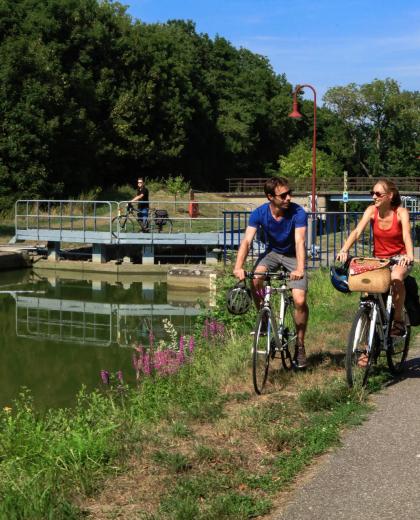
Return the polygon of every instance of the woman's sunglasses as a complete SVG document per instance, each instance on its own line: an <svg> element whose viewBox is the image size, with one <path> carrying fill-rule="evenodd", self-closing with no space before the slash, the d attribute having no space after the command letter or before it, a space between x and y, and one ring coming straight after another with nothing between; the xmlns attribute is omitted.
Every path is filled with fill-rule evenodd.
<svg viewBox="0 0 420 520"><path fill-rule="evenodd" d="M285 200L288 195L292 196L292 190L289 190L285 192L277 195L274 195L274 197L277 197L281 199L281 200Z"/></svg>
<svg viewBox="0 0 420 520"><path fill-rule="evenodd" d="M388 193L381 193L377 191L370 191L370 194L372 197L375 196L378 198L381 198L387 194Z"/></svg>

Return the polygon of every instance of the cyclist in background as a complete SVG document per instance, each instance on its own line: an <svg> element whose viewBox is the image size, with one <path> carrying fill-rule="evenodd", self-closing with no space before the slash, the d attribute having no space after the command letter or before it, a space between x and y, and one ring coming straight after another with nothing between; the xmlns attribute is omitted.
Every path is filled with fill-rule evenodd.
<svg viewBox="0 0 420 520"><path fill-rule="evenodd" d="M366 209L360 222L350 234L337 256L337 260L343 262L347 261L349 249L361 235L366 227L370 222L373 233L373 255L378 258L393 258L398 260L398 264L392 267L391 276L392 294L395 313L390 335L396 337L405 335L405 324L402 318L402 311L405 299L405 292L404 279L408 274L414 259L414 251L411 235L409 213L407 209L401 206L401 198L395 182L385 179L379 179L370 193L374 202Z"/></svg>
<svg viewBox="0 0 420 520"><path fill-rule="evenodd" d="M305 240L307 225L307 215L304 209L291 201L292 193L287 179L279 177L272 177L265 182L264 191L268 201L257 208L251 213L244 237L239 248L233 274L240 280L245 280L245 273L243 267L257 230L262 229L265 236L267 247L266 251L260 255L255 264L253 270L258 273L271 272L277 270L282 264L290 274L289 286L292 290L292 294L295 306L295 319L297 330L296 350L294 354L294 360L297 368L305 368L307 364L304 341L309 312L306 298L308 285L305 267L306 253ZM257 309L261 308L262 298L263 278L254 278L252 286L252 293Z"/></svg>
<svg viewBox="0 0 420 520"><path fill-rule="evenodd" d="M149 190L145 185L144 178L138 178L137 183L137 194L129 203L138 202L137 219L141 228L143 232L147 231L148 216L149 206Z"/></svg>

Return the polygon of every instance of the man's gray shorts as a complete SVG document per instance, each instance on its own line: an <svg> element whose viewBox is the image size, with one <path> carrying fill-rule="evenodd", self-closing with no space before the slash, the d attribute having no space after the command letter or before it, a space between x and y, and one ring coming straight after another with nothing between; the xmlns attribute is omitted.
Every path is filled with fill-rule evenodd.
<svg viewBox="0 0 420 520"><path fill-rule="evenodd" d="M297 261L296 257L287 256L282 254L272 251L267 254L264 253L259 256L254 266L254 270L258 266L265 266L268 271L277 271L281 264L290 272L296 269ZM308 291L308 286L307 273L305 268L303 279L297 280L290 280L288 284L290 288L303 289L301 290Z"/></svg>

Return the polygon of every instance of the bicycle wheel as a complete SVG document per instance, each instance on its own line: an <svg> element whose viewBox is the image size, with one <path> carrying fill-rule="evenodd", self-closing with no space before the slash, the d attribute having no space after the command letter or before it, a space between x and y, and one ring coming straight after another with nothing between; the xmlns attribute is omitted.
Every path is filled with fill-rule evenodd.
<svg viewBox="0 0 420 520"><path fill-rule="evenodd" d="M284 317L279 326L279 337L281 344L281 358L283 367L287 370L293 369L293 355L295 351L297 336L297 331L294 316L294 306L292 302L286 302Z"/></svg>
<svg viewBox="0 0 420 520"><path fill-rule="evenodd" d="M359 308L353 321L352 327L349 336L345 362L347 383L349 387L358 386L365 386L367 382L370 369L374 360L377 355L377 345L375 341L372 349L369 349L369 334L371 319L369 309L363 308ZM367 361L362 362L361 356L367 356Z"/></svg>
<svg viewBox="0 0 420 520"><path fill-rule="evenodd" d="M406 326L406 332L404 336L398 337L390 337L389 339L388 348L386 352L388 365L390 371L394 376L402 373L404 368L404 364L408 354L411 332L411 328L406 310L404 307L403 312L403 316ZM393 314L391 313L391 319Z"/></svg>
<svg viewBox="0 0 420 520"><path fill-rule="evenodd" d="M116 230L124 233L129 232L134 232L135 230L136 225L135 221L131 218L125 215L122 215L115 217L112 221L113 228L116 227Z"/></svg>
<svg viewBox="0 0 420 520"><path fill-rule="evenodd" d="M272 341L274 339L271 322L271 314L269 309L263 308L260 312L254 334L253 353L253 384L256 393L260 395L262 392L267 380L271 355Z"/></svg>
<svg viewBox="0 0 420 520"><path fill-rule="evenodd" d="M166 228L165 232L170 233L172 233L173 229L173 224L172 220L168 218L168 219L165 220L165 225L167 226L167 230Z"/></svg>

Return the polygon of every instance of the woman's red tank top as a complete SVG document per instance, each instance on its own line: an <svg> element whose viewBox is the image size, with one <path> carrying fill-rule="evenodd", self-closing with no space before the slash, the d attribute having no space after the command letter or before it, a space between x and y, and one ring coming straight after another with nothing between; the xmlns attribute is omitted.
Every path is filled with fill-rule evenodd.
<svg viewBox="0 0 420 520"><path fill-rule="evenodd" d="M382 258L389 258L398 255L406 254L406 248L403 239L401 222L398 222L397 213L397 207L394 211L391 227L385 230L380 228L378 224L378 209L375 208L373 223L373 237L374 249L373 253L375 257Z"/></svg>

